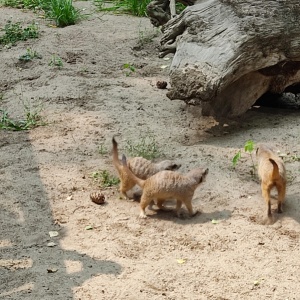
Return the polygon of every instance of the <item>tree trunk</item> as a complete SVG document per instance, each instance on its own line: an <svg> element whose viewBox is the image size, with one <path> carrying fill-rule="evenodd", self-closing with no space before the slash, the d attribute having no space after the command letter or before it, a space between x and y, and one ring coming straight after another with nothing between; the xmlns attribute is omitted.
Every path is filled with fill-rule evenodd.
<svg viewBox="0 0 300 300"><path fill-rule="evenodd" d="M300 82L300 0L205 0L186 8L180 15L170 20L162 27L163 35L161 39L161 56L175 52L170 71L171 88L167 94L170 99L180 99L189 104L202 106L204 114L213 115L217 118L232 117L240 115L250 108L260 96L267 92L280 93L288 86Z"/></svg>

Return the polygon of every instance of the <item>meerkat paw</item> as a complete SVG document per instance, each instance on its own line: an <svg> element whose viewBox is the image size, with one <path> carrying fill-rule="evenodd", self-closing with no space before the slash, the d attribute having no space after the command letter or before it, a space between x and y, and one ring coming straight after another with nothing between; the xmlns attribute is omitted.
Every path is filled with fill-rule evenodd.
<svg viewBox="0 0 300 300"><path fill-rule="evenodd" d="M271 216L273 215L269 216L264 220L263 224L266 225L271 225L275 223L275 220L273 216Z"/></svg>
<svg viewBox="0 0 300 300"><path fill-rule="evenodd" d="M128 198L127 194L121 193L119 195L119 199L122 200L129 200L129 196Z"/></svg>
<svg viewBox="0 0 300 300"><path fill-rule="evenodd" d="M176 213L175 217L176 216L178 218L183 218L183 216L182 211L175 211Z"/></svg>
<svg viewBox="0 0 300 300"><path fill-rule="evenodd" d="M199 210L195 210L190 216L191 217L193 217L201 213L200 212Z"/></svg>
<svg viewBox="0 0 300 300"><path fill-rule="evenodd" d="M147 217L147 214L146 216L145 212L141 212L139 216L139 218L144 219L148 218Z"/></svg>
<svg viewBox="0 0 300 300"><path fill-rule="evenodd" d="M278 207L276 211L278 213L283 213L281 205L278 205Z"/></svg>
<svg viewBox="0 0 300 300"><path fill-rule="evenodd" d="M190 214L190 212L187 216L187 218L190 219L196 216L196 215L200 212L196 210L195 212L194 210L194 212Z"/></svg>

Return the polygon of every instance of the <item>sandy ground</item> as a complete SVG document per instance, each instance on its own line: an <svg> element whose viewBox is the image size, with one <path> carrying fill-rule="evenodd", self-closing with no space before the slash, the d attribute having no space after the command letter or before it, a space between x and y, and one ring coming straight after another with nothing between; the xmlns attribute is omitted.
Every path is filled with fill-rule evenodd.
<svg viewBox="0 0 300 300"><path fill-rule="evenodd" d="M49 27L48 23L31 12L0 7L0 25L2 29L8 20L28 24L33 20L39 23L40 38L19 43L10 49L2 49L0 60L0 78L1 108L7 110L12 118L20 118L23 112L22 102L31 103L32 109L43 108L41 115L48 125L21 132L0 130L0 299L64 300L69 299L219 299L300 299L300 248L299 244L300 224L300 202L299 193L300 171L300 138L299 111L259 108L250 110L242 117L220 130L213 119L201 116L201 108L187 107L182 101L171 101L165 96L166 90L156 89L157 80L168 80L168 66L172 60L158 59L158 36L150 41L150 36L159 34L150 24L149 19L120 15L105 15L93 12L89 19L78 24L61 29ZM173 159L182 164L180 171L184 173L195 167L204 166L209 168L208 180L195 191L193 206L202 212L193 218L176 218L174 212L147 211L149 218L145 220L138 219L139 203L120 199L117 187L103 189L90 177L93 172L104 170L117 175L112 165L110 153L104 153L98 149L111 149L111 139L116 133L121 152L125 152L126 141L137 142L144 136L153 134L163 158ZM274 225L262 225L266 210L257 178L250 175L251 163L249 156L244 154L236 169L232 168L231 158L249 140L269 142L284 153L289 181L284 213L280 215L274 213ZM17 60L30 47L43 56L23 65ZM106 196L106 204L101 206L90 202L89 193L101 190ZM48 66L54 53L63 59L62 68ZM76 3L91 12L91 2ZM134 73L122 67L125 63L135 66ZM58 231L58 236L50 238L49 231ZM86 230L86 226L92 226L93 230Z"/></svg>

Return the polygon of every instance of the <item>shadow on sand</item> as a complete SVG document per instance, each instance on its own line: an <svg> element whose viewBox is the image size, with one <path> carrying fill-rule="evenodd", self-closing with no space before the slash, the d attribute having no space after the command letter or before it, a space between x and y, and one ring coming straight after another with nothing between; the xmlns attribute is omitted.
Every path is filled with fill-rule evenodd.
<svg viewBox="0 0 300 300"><path fill-rule="evenodd" d="M0 299L59 299L74 299L73 288L79 286L92 277L101 274L109 274L116 275L120 273L122 269L118 263L112 261L98 260L75 251L66 250L60 247L60 240L65 235L62 229L54 222L48 196L39 175L39 168L29 139L26 132L10 132L0 131L0 155L1 159L0 170L0 177L2 188L0 192L0 224L1 228L0 243ZM58 231L60 236L50 239L49 231ZM46 245L51 241L55 242L57 246L51 247Z"/></svg>

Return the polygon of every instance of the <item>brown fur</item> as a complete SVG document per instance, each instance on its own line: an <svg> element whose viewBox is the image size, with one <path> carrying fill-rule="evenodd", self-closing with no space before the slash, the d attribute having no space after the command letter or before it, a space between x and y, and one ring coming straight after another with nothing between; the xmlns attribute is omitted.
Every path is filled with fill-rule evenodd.
<svg viewBox="0 0 300 300"><path fill-rule="evenodd" d="M286 189L286 172L283 160L276 154L270 146L264 144L260 144L257 149L256 153L258 161L258 174L261 180L261 185L262 195L266 202L267 206L267 215L270 220L272 216L271 210L270 193L272 188L276 187L278 194L277 204L278 208L277 209L278 213L282 213L282 205L285 199Z"/></svg>
<svg viewBox="0 0 300 300"><path fill-rule="evenodd" d="M153 163L145 158L139 157L136 157L129 159L127 163L128 167L135 176L142 179L146 179L160 171L165 170L174 170L178 169L181 165L169 160L165 160L158 163ZM126 192L133 188L136 184L133 179L124 172L124 167L120 161L118 155L118 145L114 137L113 137L112 141L113 145L113 163L119 174L120 180L121 181L120 186L120 192L127 198Z"/></svg>
<svg viewBox="0 0 300 300"><path fill-rule="evenodd" d="M145 209L154 199L157 199L158 206L163 209L162 204L166 199L176 199L177 203L176 208L177 216L180 216L180 210L183 202L184 203L191 217L195 215L192 206L192 198L197 187L204 181L206 176L208 173L208 169L199 168L191 170L191 171L184 175L173 171L162 171L152 176L145 180L139 178L134 175L127 166L126 162L126 158L123 154L122 162L126 174L142 188L143 192L140 204L140 218L146 218Z"/></svg>

